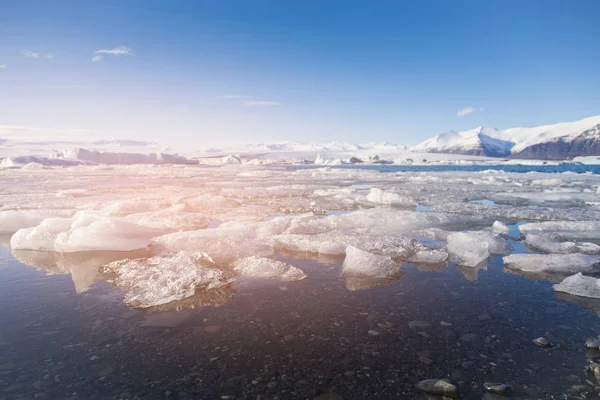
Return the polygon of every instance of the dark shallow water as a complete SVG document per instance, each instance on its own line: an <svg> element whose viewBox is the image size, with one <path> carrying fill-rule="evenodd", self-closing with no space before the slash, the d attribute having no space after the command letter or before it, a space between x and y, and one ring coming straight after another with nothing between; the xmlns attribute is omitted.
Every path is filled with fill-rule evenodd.
<svg viewBox="0 0 600 400"><path fill-rule="evenodd" d="M561 398L571 386L591 377L584 372L587 354L583 344L588 337L600 334L600 320L592 303L580 305L553 297L551 283L502 272L502 257L491 258L486 270L454 266L420 267L406 263L401 279L380 287L353 291L347 289L374 286L375 282L342 280L339 260L303 260L278 256L304 270L309 277L302 283L282 283L277 280L239 279L234 284L207 297L200 294L179 304L181 311L149 312L128 309L122 302L122 292L102 280L85 292L77 295L70 275L49 275L14 260L7 249L0 249L0 399L165 399L308 399L334 392L346 399L426 398L414 390L414 384L421 379L449 377L458 385L462 399L481 399L484 381L504 382L516 388L515 398ZM543 335L569 350L537 348L531 340Z"/></svg>

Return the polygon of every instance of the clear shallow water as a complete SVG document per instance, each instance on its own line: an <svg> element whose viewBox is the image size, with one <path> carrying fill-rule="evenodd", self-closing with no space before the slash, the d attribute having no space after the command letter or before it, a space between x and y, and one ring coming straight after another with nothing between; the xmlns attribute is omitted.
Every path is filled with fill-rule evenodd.
<svg viewBox="0 0 600 400"><path fill-rule="evenodd" d="M17 399L173 398L177 399L214 398L312 398L332 392L347 398L425 398L412 388L419 379L450 377L458 386L463 399L480 399L485 381L499 381L515 386L517 398L557 398L575 383L589 377L582 371L586 363L585 339L600 332L600 323L594 302L581 305L553 297L549 281L535 280L503 272L501 256L492 258L486 268L405 265L400 279L375 288L380 282L343 280L339 260L323 258L316 260L290 258L280 254L278 258L302 268L309 277L301 283L286 283L274 280L242 278L209 298L200 294L179 304L182 311L148 312L128 309L122 302L122 292L100 279L87 291L77 295L71 275L49 275L15 261L6 248L0 251L0 387L0 398ZM542 335L569 350L539 349L530 341Z"/></svg>

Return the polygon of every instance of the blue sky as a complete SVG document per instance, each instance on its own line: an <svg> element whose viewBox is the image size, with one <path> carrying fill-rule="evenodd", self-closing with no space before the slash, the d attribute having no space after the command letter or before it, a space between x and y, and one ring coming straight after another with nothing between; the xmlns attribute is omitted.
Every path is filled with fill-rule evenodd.
<svg viewBox="0 0 600 400"><path fill-rule="evenodd" d="M412 145L449 129L466 130L480 125L501 128L531 126L579 119L600 113L600 51L600 3L596 1L494 1L427 0L401 1L323 1L319 0L241 1L19 1L0 3L0 107L0 124L37 129L37 135L99 136L157 140L175 145L214 146L233 142L346 140L352 142L385 141ZM458 112L469 108L474 110L459 117Z"/></svg>

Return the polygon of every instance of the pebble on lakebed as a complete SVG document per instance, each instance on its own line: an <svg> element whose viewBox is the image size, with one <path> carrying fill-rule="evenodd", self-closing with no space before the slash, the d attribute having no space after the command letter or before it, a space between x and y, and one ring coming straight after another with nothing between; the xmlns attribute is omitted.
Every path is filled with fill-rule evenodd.
<svg viewBox="0 0 600 400"><path fill-rule="evenodd" d="M506 395L512 391L511 387L505 384L501 383L496 383L486 382L485 384L484 382L484 387L487 392L502 395Z"/></svg>
<svg viewBox="0 0 600 400"><path fill-rule="evenodd" d="M445 396L455 398L458 396L458 391L456 386L451 383L448 379L429 379L418 382L415 387L420 391L430 394L441 396Z"/></svg>
<svg viewBox="0 0 600 400"><path fill-rule="evenodd" d="M533 341L534 344L539 347L543 348L547 348L552 347L552 345L549 340L544 337L541 337L534 340Z"/></svg>

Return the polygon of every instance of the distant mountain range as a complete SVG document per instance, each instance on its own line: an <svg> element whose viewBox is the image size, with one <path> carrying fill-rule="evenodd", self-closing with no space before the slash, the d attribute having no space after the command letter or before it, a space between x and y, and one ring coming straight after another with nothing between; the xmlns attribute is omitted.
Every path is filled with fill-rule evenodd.
<svg viewBox="0 0 600 400"><path fill-rule="evenodd" d="M561 123L530 128L514 128L503 130L481 127L461 132L449 131L438 135L410 149L414 152L458 154L497 157L504 157L534 159L551 159L555 160L572 158L580 156L589 156L600 155L600 116L596 116L577 121Z"/></svg>

